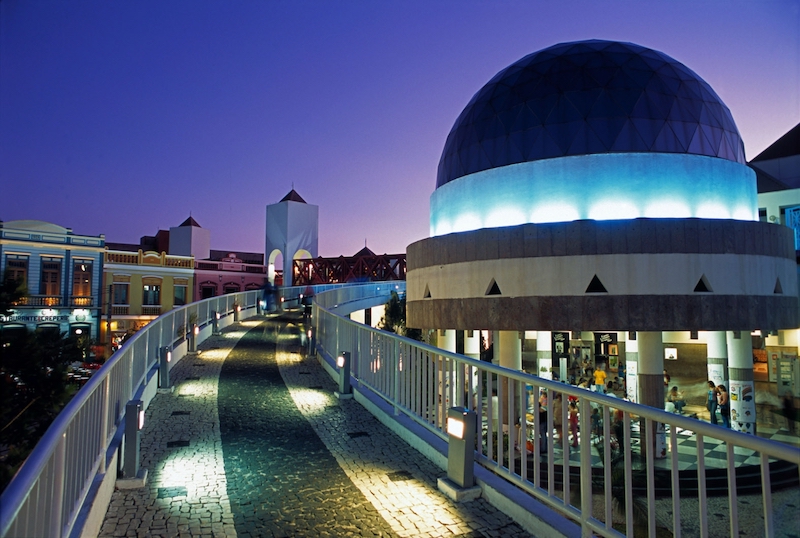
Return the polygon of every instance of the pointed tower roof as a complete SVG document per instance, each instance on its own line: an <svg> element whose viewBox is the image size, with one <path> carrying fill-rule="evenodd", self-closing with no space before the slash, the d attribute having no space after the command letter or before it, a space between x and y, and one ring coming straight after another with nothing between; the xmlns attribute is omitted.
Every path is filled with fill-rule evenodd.
<svg viewBox="0 0 800 538"><path fill-rule="evenodd" d="M201 227L197 221L190 216L190 217L185 220L179 227L196 227L201 228Z"/></svg>
<svg viewBox="0 0 800 538"><path fill-rule="evenodd" d="M295 190L293 187L292 189L281 201L281 202L288 201L303 203L305 204L306 202Z"/></svg>
<svg viewBox="0 0 800 538"><path fill-rule="evenodd" d="M371 256L375 256L375 253L366 246L356 253L353 257Z"/></svg>

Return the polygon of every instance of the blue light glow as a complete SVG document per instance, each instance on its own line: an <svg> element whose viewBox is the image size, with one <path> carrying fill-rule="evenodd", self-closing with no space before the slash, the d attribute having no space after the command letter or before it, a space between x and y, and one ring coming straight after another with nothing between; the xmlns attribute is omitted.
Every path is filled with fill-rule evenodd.
<svg viewBox="0 0 800 538"><path fill-rule="evenodd" d="M631 201L624 199L610 199L600 200L592 204L588 213L589 219L596 220L634 219L641 216L639 210Z"/></svg>
<svg viewBox="0 0 800 538"><path fill-rule="evenodd" d="M672 200L659 200L651 203L645 208L643 216L647 218L691 218L691 212L688 206L684 203ZM740 219L743 220L751 220L749 219Z"/></svg>
<svg viewBox="0 0 800 538"><path fill-rule="evenodd" d="M639 217L662 218L731 218L739 220L757 220L756 175L749 167L725 159L687 154L641 153L608 153L547 159L505 166L470 174L441 186L431 195L431 236L482 228L515 225L526 223L564 222L582 219L630 219Z"/></svg>

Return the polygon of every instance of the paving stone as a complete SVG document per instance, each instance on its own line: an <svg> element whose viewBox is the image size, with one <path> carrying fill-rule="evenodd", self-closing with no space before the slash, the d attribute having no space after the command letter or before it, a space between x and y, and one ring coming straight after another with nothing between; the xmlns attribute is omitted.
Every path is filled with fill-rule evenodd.
<svg viewBox="0 0 800 538"><path fill-rule="evenodd" d="M436 479L445 474L388 430L355 401L339 401L332 395L337 386L314 359L305 358L294 316L248 320L204 341L198 354L187 355L171 370L175 393L157 395L149 407L142 437L142 466L149 470L148 486L140 490L115 490L100 536L249 537L278 536L471 536L486 536L494 529L511 538L528 534L482 499L456 506L436 490ZM158 498L160 488L183 495ZM188 446L167 446L173 441L188 441ZM486 522L485 513L497 515L493 523Z"/></svg>

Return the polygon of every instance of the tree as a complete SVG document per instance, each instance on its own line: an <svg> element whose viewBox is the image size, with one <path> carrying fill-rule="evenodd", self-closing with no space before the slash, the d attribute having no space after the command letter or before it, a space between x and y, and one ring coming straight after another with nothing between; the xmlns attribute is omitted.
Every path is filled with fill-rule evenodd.
<svg viewBox="0 0 800 538"><path fill-rule="evenodd" d="M420 329L407 328L406 323L406 302L405 295L401 298L397 293L393 291L389 300L385 306L384 316L379 323L378 328L417 340L422 341L422 333Z"/></svg>
<svg viewBox="0 0 800 538"><path fill-rule="evenodd" d="M12 331L0 330L0 443L7 452L0 465L0 487L4 488L15 472L72 395L66 382L66 369L70 363L84 360L85 349L88 343L85 338L66 335L57 331L17 329ZM6 316L10 315L14 306L25 296L24 286L12 279L4 277L0 289L0 312Z"/></svg>
<svg viewBox="0 0 800 538"><path fill-rule="evenodd" d="M0 315L7 316L12 313L12 307L19 303L27 294L25 284L13 278L9 274L5 274L0 285Z"/></svg>

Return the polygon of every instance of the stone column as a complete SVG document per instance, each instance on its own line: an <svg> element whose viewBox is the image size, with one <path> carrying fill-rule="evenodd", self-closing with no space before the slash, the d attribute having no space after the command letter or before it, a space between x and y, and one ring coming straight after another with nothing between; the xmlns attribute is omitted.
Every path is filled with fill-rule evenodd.
<svg viewBox="0 0 800 538"><path fill-rule="evenodd" d="M707 333L707 363L708 379L714 382L716 385L723 384L727 386L728 380L728 349L725 331L712 331Z"/></svg>
<svg viewBox="0 0 800 538"><path fill-rule="evenodd" d="M552 379L552 373L551 369L553 365L552 362L552 335L550 331L537 331L536 347L537 369L537 375L546 379Z"/></svg>
<svg viewBox="0 0 800 538"><path fill-rule="evenodd" d="M728 331L726 335L729 364L728 372L730 386L727 387L730 399L730 414L731 428L736 431L756 435L756 412L752 349L752 340L749 331Z"/></svg>
<svg viewBox="0 0 800 538"><path fill-rule="evenodd" d="M456 349L456 330L452 329L448 329L439 331L438 347L445 350L455 353Z"/></svg>
<svg viewBox="0 0 800 538"><path fill-rule="evenodd" d="M476 330L472 331L465 331L464 346L464 354L471 358L480 359L480 331Z"/></svg>
<svg viewBox="0 0 800 538"><path fill-rule="evenodd" d="M632 333L633 339L628 337L626 341L625 354L626 363L625 378L625 383L626 395L629 400L634 403L638 403L638 362L639 352L638 340L635 339L636 333Z"/></svg>
<svg viewBox="0 0 800 538"><path fill-rule="evenodd" d="M498 339L495 344L495 353L501 367L516 371L522 370L522 354L521 346L522 342L518 331L498 331ZM502 377L501 382L503 398L499 405L502 410L502 421L504 425L504 431L509 423L508 396L509 385L508 384L508 378ZM519 401L520 394L515 394L515 402ZM516 420L512 420L511 423L516 423ZM517 412L512 415L516 416ZM519 406L515 405L515 409Z"/></svg>
<svg viewBox="0 0 800 538"><path fill-rule="evenodd" d="M637 332L638 348L637 374L638 394L638 403L664 410L665 405L665 390L663 382L664 356L661 332ZM666 458L666 442L664 425L660 423L651 424L654 437L654 452L655 458ZM643 450L647 448L642 437L642 444Z"/></svg>

